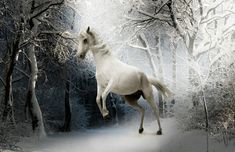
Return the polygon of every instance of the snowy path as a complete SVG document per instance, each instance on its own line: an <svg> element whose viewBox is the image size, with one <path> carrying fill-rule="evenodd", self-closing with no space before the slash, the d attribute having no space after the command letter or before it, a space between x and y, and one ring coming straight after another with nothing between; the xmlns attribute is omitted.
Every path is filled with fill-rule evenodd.
<svg viewBox="0 0 235 152"><path fill-rule="evenodd" d="M160 136L155 134L156 132L156 128L155 123L153 124L145 125L145 132L139 136L137 126L119 126L110 128L96 129L83 132L75 132L52 135L48 137L42 141L36 142L31 139L26 139L18 145L23 147L27 152L133 152L198 152L206 152L206 143L205 145L206 137L204 133L198 131L183 133L177 129L175 121L172 119L163 119L162 123L164 134ZM233 141L230 146L226 147L222 144L217 143L211 139L210 144L210 152L235 152L235 142Z"/></svg>

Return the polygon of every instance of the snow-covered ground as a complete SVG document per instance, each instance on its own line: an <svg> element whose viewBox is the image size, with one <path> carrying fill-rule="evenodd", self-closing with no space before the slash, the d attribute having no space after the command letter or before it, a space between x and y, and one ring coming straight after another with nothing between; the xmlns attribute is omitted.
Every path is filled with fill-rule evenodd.
<svg viewBox="0 0 235 152"><path fill-rule="evenodd" d="M53 135L49 135L47 138L40 141L36 141L31 138L27 138L22 141L19 145L27 152L133 152L199 152L206 152L206 134L199 131L183 132L178 128L174 119L162 119L163 135L156 135L156 122L149 124L145 124L145 130L143 134L138 134L138 125L130 125L110 127L90 130L82 132L78 132L64 133ZM212 139L210 139L209 144L209 152L235 152L235 140L231 141L229 146L224 146L224 143L219 143Z"/></svg>

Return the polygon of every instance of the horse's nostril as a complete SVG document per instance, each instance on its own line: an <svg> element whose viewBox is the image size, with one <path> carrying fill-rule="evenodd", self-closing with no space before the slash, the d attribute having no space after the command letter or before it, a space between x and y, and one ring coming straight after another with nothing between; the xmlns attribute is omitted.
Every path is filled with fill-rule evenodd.
<svg viewBox="0 0 235 152"><path fill-rule="evenodd" d="M78 56L81 58L84 58L84 55L82 54Z"/></svg>

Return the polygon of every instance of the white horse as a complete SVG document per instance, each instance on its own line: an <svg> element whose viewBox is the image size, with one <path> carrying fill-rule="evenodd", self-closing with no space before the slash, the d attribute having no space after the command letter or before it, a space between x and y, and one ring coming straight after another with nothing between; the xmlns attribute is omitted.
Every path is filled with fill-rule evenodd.
<svg viewBox="0 0 235 152"><path fill-rule="evenodd" d="M156 87L160 91L162 92L165 97L170 96L170 91L161 83L156 79L152 77L147 76L137 68L126 64L122 62L112 54L112 53L102 41L98 38L97 34L88 27L87 30L81 33L78 38L78 51L76 55L83 60L85 58L86 54L90 49L94 57L96 66L97 93L96 101L100 111L103 117L105 118L110 114L106 107L106 99L107 95L111 92L124 96L125 101L130 104L130 105L141 113L141 121L139 129L139 133L143 133L143 124L145 109L139 105L137 101L142 96L150 105L153 110L156 117L159 128L156 134L162 134L162 130L159 117L159 110L154 101L153 94L152 85Z"/></svg>

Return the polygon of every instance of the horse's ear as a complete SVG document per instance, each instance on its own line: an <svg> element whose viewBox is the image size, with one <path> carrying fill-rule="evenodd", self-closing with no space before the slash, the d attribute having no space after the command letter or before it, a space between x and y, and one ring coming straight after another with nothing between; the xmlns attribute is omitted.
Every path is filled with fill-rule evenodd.
<svg viewBox="0 0 235 152"><path fill-rule="evenodd" d="M88 34L90 31L90 27L89 25L86 31Z"/></svg>

